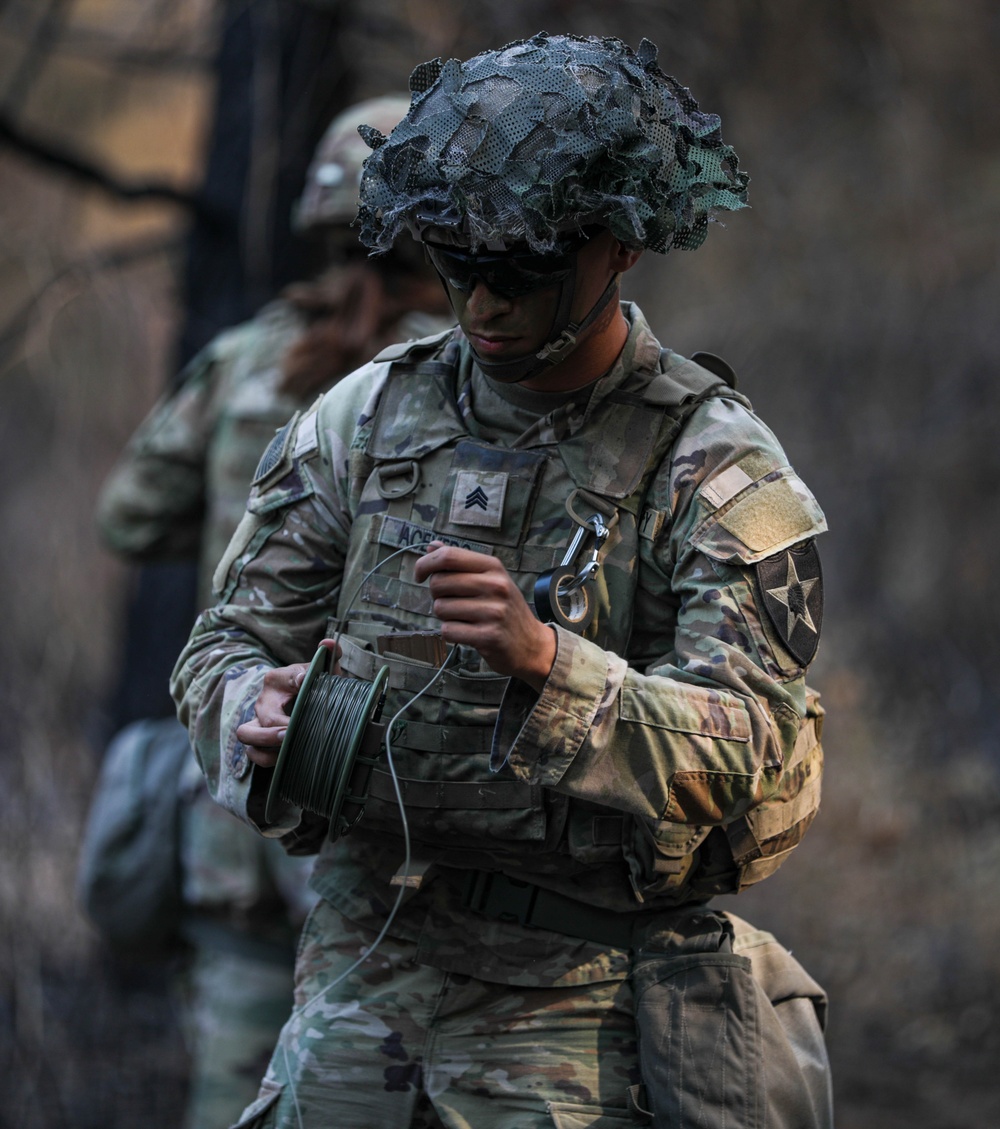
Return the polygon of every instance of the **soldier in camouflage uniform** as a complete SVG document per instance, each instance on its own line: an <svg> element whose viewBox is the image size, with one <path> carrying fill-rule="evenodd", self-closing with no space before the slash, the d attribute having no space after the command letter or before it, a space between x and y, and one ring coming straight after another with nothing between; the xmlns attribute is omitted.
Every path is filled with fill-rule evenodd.
<svg viewBox="0 0 1000 1129"><path fill-rule="evenodd" d="M174 673L174 692L215 798L266 835L291 842L325 834L311 883L321 896L303 931L296 972L296 1004L243 1126L423 1127L830 1126L823 991L772 937L708 903L770 874L802 837L819 803L819 709L803 678L817 646L823 602L814 538L826 527L815 500L715 358L698 364L660 346L636 305L618 301L620 279L646 249L697 248L715 211L743 207L747 178L712 117L658 67L654 45L543 34L463 62L425 63L413 72L411 110L388 138L373 128L361 192L362 241L382 252L407 228L422 240L444 283L461 328L377 356L289 424L262 458L244 519L217 572L219 603L201 616ZM364 816L348 835L329 830L275 783L279 747L316 644L332 650L344 675L370 680L388 671L385 754L374 770ZM441 667L422 653L431 631L449 651Z"/></svg>
<svg viewBox="0 0 1000 1129"><path fill-rule="evenodd" d="M357 211L358 180L367 148L356 131L359 124L376 120L389 131L408 108L409 99L395 95L359 104L334 120L317 150L297 211L297 227L320 247L327 267L316 281L297 284L250 322L219 335L191 362L178 384L137 430L102 491L97 520L110 547L134 559L161 559L199 553L201 607L210 603L212 574L245 509L247 490L263 448L289 417L389 342L421 337L450 323L441 287L418 255L401 253L385 261L370 260L349 226ZM212 801L193 758L180 801L183 898L187 912L180 929L194 951L185 979L192 1068L188 1129L209 1129L230 1123L257 1093L259 1079L291 1006L294 953L299 929L316 898L307 885L312 858L289 855L278 842L257 836Z"/></svg>

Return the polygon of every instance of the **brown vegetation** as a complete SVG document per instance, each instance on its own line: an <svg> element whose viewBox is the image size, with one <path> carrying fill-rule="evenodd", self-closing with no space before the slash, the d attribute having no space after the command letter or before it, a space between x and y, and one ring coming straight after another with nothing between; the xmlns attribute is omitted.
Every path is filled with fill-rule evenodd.
<svg viewBox="0 0 1000 1129"><path fill-rule="evenodd" d="M699 252L643 262L630 287L666 343L683 352L705 349L724 355L826 510L827 632L813 678L828 708L826 802L804 845L779 875L736 901L736 911L778 934L832 994L830 1041L840 1129L975 1128L1000 1121L997 927L1000 922L1000 750L996 730L998 647L989 612L1000 530L989 499L998 493L1000 230L1000 18L986 0L745 0L504 3L379 0L347 5L359 97L404 84L409 65L440 52L460 54L543 28L656 40L664 69L677 74L722 121L751 176L751 211L729 217ZM112 459L168 375L176 326L180 210L162 202L123 204L6 150L0 158L0 495L3 704L0 759L0 1073L6 1080L0 1127L173 1125L185 1060L161 982L111 964L73 904L74 855L100 750L94 747L118 652L127 572L100 549L92 527L93 500ZM41 17L50 5L0 4L0 111L132 178L195 184L207 102L214 7L208 0L132 5L111 0L79 2L46 32Z"/></svg>

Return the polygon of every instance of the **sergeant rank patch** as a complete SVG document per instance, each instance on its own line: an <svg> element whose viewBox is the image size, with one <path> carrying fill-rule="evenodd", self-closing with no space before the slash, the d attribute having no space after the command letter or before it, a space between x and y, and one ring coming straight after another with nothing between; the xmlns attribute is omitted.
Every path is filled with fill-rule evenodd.
<svg viewBox="0 0 1000 1129"><path fill-rule="evenodd" d="M823 597L821 565L814 541L810 540L760 561L755 568L767 615L789 653L803 666L811 662L817 650L823 618Z"/></svg>
<svg viewBox="0 0 1000 1129"><path fill-rule="evenodd" d="M458 472L450 514L451 524L477 526L499 529L502 525L503 509L509 476L505 471L464 470Z"/></svg>

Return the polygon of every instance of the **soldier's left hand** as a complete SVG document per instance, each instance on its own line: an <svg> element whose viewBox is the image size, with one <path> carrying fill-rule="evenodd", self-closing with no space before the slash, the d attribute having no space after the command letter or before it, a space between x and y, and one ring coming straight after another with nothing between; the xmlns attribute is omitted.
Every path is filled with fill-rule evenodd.
<svg viewBox="0 0 1000 1129"><path fill-rule="evenodd" d="M420 582L427 580L433 603L434 614L440 619L442 636L447 643L473 646L495 673L519 678L540 693L556 656L556 638L554 630L537 619L502 563L484 554L432 541L415 565L415 578Z"/></svg>

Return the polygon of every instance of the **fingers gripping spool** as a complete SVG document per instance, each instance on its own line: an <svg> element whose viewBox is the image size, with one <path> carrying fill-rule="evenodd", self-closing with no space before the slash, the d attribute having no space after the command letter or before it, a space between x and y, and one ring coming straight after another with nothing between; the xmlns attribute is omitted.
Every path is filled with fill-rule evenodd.
<svg viewBox="0 0 1000 1129"><path fill-rule="evenodd" d="M351 829L361 817L368 794L372 770L381 753L383 728L378 722L384 702L388 669L380 669L372 682L330 673L332 652L322 645L314 656L298 694L274 770L266 803L266 819L275 820L282 800L330 818L330 838L336 839Z"/></svg>
<svg viewBox="0 0 1000 1129"><path fill-rule="evenodd" d="M596 513L578 529L560 566L542 573L534 586L534 600L536 613L543 622L554 622L578 634L582 633L594 617L593 583L601 565L601 551L611 531L602 516ZM575 563L589 533L590 539L586 557L579 568Z"/></svg>

